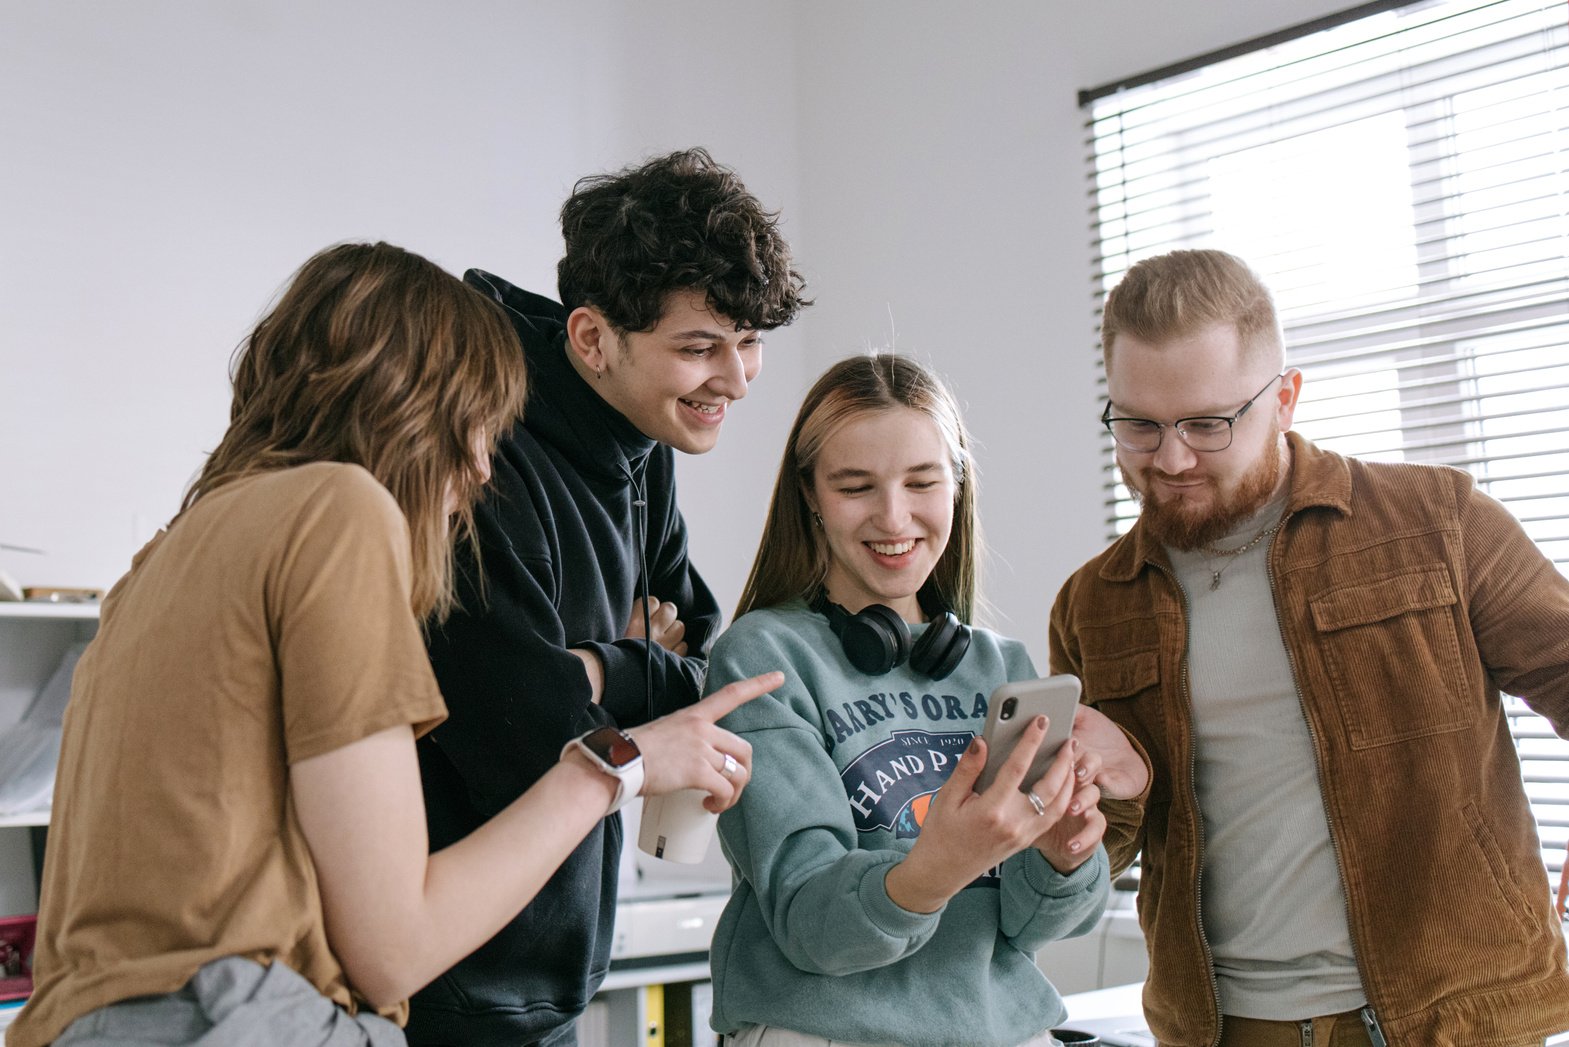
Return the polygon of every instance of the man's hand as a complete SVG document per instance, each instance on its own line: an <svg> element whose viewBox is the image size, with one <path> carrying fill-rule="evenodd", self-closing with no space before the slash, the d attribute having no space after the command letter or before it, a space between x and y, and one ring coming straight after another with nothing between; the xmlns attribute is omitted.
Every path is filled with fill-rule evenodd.
<svg viewBox="0 0 1569 1047"><path fill-rule="evenodd" d="M687 655L687 646L684 641L685 625L678 617L678 610L675 604L661 601L650 595L648 602L650 639L655 643L680 656ZM643 601L640 597L633 605L631 617L624 633L625 638L636 639L645 637Z"/></svg>
<svg viewBox="0 0 1569 1047"><path fill-rule="evenodd" d="M686 656L688 647L684 641L685 625L677 618L678 610L674 604L649 597L650 626L654 642L680 656ZM591 701L596 704L602 704L604 685L604 668L596 652L587 649L569 648L569 652L579 658L584 665L591 691ZM634 602L630 620L624 633L624 638L643 638L643 602L641 598Z"/></svg>
<svg viewBox="0 0 1569 1047"><path fill-rule="evenodd" d="M1099 795L1111 799L1132 799L1141 795L1149 784L1149 769L1122 729L1103 714L1088 705L1081 704L1076 711L1072 737L1079 742L1082 752L1078 765L1077 775L1080 786L1092 783L1099 787Z"/></svg>

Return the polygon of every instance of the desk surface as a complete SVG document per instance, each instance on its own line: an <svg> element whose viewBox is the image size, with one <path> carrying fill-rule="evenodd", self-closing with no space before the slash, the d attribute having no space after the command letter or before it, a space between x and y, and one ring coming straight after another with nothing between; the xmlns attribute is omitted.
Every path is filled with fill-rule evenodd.
<svg viewBox="0 0 1569 1047"><path fill-rule="evenodd" d="M1142 982L1064 996L1064 1002L1068 1011L1068 1025L1074 1020L1088 1020L1140 1015ZM1547 1039L1548 1047L1569 1047L1569 1031Z"/></svg>

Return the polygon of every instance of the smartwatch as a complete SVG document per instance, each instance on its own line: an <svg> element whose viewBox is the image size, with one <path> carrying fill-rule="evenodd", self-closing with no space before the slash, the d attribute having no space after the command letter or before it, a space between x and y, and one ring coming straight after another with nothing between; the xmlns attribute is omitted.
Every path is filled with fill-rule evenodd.
<svg viewBox="0 0 1569 1047"><path fill-rule="evenodd" d="M582 751L598 769L617 780L617 791L607 814L614 813L641 792L644 780L644 770L641 753L634 739L627 733L611 726L603 726L592 730L568 742L561 752L563 756L572 748Z"/></svg>

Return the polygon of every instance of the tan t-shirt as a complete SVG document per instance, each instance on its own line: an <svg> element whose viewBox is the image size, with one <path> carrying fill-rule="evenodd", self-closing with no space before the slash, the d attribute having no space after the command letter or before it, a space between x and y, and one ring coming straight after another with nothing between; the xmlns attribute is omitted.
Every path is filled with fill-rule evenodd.
<svg viewBox="0 0 1569 1047"><path fill-rule="evenodd" d="M402 723L425 732L446 715L411 605L411 552L407 524L392 496L359 466L319 462L234 482L205 497L144 548L104 602L99 632L76 669L67 715L43 879L33 998L8 1032L10 1047L37 1047L53 1040L71 1020L124 997L177 991L207 961L230 955L284 962L351 1011L359 1004L328 944L314 867L291 800L288 766ZM402 1023L405 1004L382 1012Z"/></svg>

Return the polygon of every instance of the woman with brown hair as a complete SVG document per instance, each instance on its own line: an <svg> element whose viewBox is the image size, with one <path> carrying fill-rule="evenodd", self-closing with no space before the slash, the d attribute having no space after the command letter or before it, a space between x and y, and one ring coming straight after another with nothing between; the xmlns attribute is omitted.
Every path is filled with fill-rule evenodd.
<svg viewBox="0 0 1569 1047"><path fill-rule="evenodd" d="M139 553L103 603L99 633L77 667L66 722L42 892L33 996L7 1036L12 1047L141 1043L399 1044L408 995L476 947L517 912L606 811L631 795L700 787L715 810L733 804L750 771L749 748L713 722L778 679L748 681L627 736L606 727L568 745L558 765L524 795L460 842L429 854L414 739L446 715L424 647L420 621L452 607L453 542L467 533L496 437L521 411L525 387L520 348L501 310L425 259L387 244L334 246L309 260L239 351L230 426L173 521Z"/></svg>

